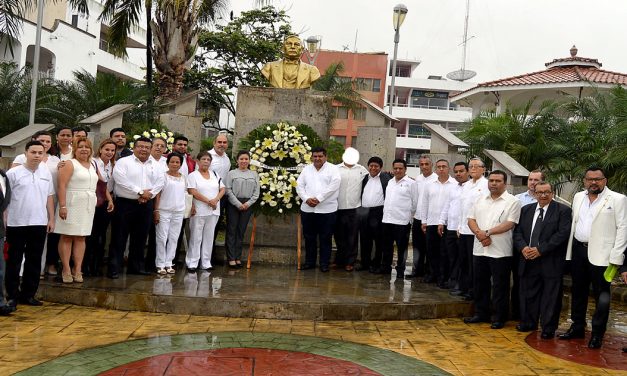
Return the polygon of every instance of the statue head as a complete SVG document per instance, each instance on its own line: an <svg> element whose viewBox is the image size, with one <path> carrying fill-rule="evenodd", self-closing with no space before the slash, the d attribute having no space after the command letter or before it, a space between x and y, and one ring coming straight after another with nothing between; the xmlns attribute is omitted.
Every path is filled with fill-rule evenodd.
<svg viewBox="0 0 627 376"><path fill-rule="evenodd" d="M296 60L300 59L303 49L301 39L296 35L290 35L286 37L283 46L283 53L284 57L288 60Z"/></svg>

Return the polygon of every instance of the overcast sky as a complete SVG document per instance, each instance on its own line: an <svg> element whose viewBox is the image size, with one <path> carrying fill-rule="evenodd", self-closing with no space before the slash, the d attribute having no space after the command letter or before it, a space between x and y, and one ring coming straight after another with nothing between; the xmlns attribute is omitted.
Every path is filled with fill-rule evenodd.
<svg viewBox="0 0 627 376"><path fill-rule="evenodd" d="M627 0L470 0L469 34L466 68L478 72L473 82L482 82L545 69L544 64L555 58L567 57L571 46L575 44L579 50L578 56L598 59L606 70L627 72ZM357 52L386 51L392 58L393 44L392 8L399 2L394 0L274 0L274 6L288 11L293 27L304 39L311 35L321 35L323 49L342 50L345 45L352 51L355 45L355 35L357 31ZM425 78L429 75L444 75L461 67L463 30L466 0L403 0L408 9L407 18L402 26L398 54L399 58L415 59L422 62L416 72L416 76ZM231 4L236 14L252 7L254 0L232 0Z"/></svg>

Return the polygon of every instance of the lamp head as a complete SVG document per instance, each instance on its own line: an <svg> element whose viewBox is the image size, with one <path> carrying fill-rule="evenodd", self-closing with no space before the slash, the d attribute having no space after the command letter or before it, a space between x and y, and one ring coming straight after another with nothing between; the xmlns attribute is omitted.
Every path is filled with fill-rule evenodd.
<svg viewBox="0 0 627 376"><path fill-rule="evenodd" d="M322 39L317 36L309 36L305 41L307 45L307 49L309 53L313 55L314 54L316 53L319 47L318 47L321 40Z"/></svg>
<svg viewBox="0 0 627 376"><path fill-rule="evenodd" d="M398 30L404 21L405 18L408 11L408 8L403 4L397 4L393 9L393 22L394 30Z"/></svg>

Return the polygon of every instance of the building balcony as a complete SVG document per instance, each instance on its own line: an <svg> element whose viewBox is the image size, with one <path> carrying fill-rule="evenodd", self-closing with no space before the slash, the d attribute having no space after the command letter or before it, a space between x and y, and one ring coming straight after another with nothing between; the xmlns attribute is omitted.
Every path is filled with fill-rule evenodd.
<svg viewBox="0 0 627 376"><path fill-rule="evenodd" d="M430 138L424 136L406 135L397 135L396 140L396 149L405 149L426 150L430 150L431 141Z"/></svg>
<svg viewBox="0 0 627 376"><path fill-rule="evenodd" d="M95 50L95 60L98 66L98 71L114 74L115 75L127 79L142 80L145 75L145 71L139 66L130 62L128 59L115 57L115 56L101 49Z"/></svg>
<svg viewBox="0 0 627 376"><path fill-rule="evenodd" d="M438 107L430 106L432 107L411 106L405 103L396 103L393 108L393 116L402 119L412 119L436 122L451 122L460 123L469 122L472 118L472 109L464 107L454 108Z"/></svg>

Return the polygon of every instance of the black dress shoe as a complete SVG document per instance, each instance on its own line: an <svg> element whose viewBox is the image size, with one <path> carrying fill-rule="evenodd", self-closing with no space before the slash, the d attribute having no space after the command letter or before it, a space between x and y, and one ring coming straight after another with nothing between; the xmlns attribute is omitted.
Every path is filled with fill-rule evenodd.
<svg viewBox="0 0 627 376"><path fill-rule="evenodd" d="M418 276L417 274L412 272L413 273L407 274L405 274L404 277L406 279L410 279L417 278Z"/></svg>
<svg viewBox="0 0 627 376"><path fill-rule="evenodd" d="M526 323L520 323L516 325L516 330L519 332L529 332L537 330L537 327L534 325Z"/></svg>
<svg viewBox="0 0 627 376"><path fill-rule="evenodd" d="M460 296L464 298L462 299L465 301L471 301L475 298L473 298L472 294L468 293L465 293Z"/></svg>
<svg viewBox="0 0 627 376"><path fill-rule="evenodd" d="M315 265L305 264L301 267L301 270L307 270L315 268Z"/></svg>
<svg viewBox="0 0 627 376"><path fill-rule="evenodd" d="M11 307L15 310L17 306L17 300L15 299L9 299L7 302L7 306Z"/></svg>
<svg viewBox="0 0 627 376"><path fill-rule="evenodd" d="M369 267L367 266L361 266L361 265L357 267L353 270L360 272L358 271L364 271L369 270Z"/></svg>
<svg viewBox="0 0 627 376"><path fill-rule="evenodd" d="M6 305L0 307L0 316L8 316L13 312L14 312L16 308L12 306Z"/></svg>
<svg viewBox="0 0 627 376"><path fill-rule="evenodd" d="M187 271L191 273L195 273L197 270L197 268L195 268L187 267Z"/></svg>
<svg viewBox="0 0 627 376"><path fill-rule="evenodd" d="M593 349L598 349L602 347L602 343L603 339L601 336L593 335L590 340L588 344L588 348Z"/></svg>
<svg viewBox="0 0 627 376"><path fill-rule="evenodd" d="M467 324L484 323L490 322L489 320L481 318L480 316L475 316L471 317L467 317L463 319L463 322Z"/></svg>
<svg viewBox="0 0 627 376"><path fill-rule="evenodd" d="M438 288L447 290L448 289L449 289L448 283L444 282L440 282L442 283L438 283L437 286Z"/></svg>
<svg viewBox="0 0 627 376"><path fill-rule="evenodd" d="M43 304L42 302L38 300L33 297L29 297L31 298L26 298L20 299L20 303L23 304L33 306L42 306Z"/></svg>
<svg viewBox="0 0 627 376"><path fill-rule="evenodd" d="M541 339L547 340L549 339L553 339L555 336L555 332L549 331L543 331L541 334Z"/></svg>
<svg viewBox="0 0 627 376"><path fill-rule="evenodd" d="M370 272L368 273L376 274L376 272L378 268L374 267L375 266L370 266L368 270Z"/></svg>
<svg viewBox="0 0 627 376"><path fill-rule="evenodd" d="M505 325L505 323L504 322L496 321L494 323L493 321L490 327L492 329L502 329Z"/></svg>
<svg viewBox="0 0 627 376"><path fill-rule="evenodd" d="M320 271L325 273L328 272L329 272L329 266L320 266Z"/></svg>
<svg viewBox="0 0 627 376"><path fill-rule="evenodd" d="M431 276L428 276L423 279L423 283L434 283L436 282L436 278Z"/></svg>
<svg viewBox="0 0 627 376"><path fill-rule="evenodd" d="M454 296L460 296L464 294L464 292L460 290L454 289L450 291L449 290L449 295Z"/></svg>
<svg viewBox="0 0 627 376"><path fill-rule="evenodd" d="M558 337L560 340L581 339L585 338L585 331L583 330L574 330L571 328L564 333L559 335Z"/></svg>
<svg viewBox="0 0 627 376"><path fill-rule="evenodd" d="M119 278L119 274L116 272L111 272L107 274L107 277L111 279L117 279Z"/></svg>

